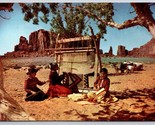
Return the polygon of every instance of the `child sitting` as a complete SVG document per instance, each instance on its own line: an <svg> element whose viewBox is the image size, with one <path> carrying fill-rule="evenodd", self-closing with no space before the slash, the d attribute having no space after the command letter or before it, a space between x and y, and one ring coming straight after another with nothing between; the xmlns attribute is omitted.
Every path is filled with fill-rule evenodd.
<svg viewBox="0 0 155 125"><path fill-rule="evenodd" d="M26 74L28 75L28 78L25 80L24 85L24 89L27 94L26 95L25 101L40 101L46 99L46 96L43 91L38 88L37 85L43 85L46 83L44 82L39 81L37 77L36 76L37 71L38 73L38 69L36 69L34 65L32 66L28 69L28 70Z"/></svg>

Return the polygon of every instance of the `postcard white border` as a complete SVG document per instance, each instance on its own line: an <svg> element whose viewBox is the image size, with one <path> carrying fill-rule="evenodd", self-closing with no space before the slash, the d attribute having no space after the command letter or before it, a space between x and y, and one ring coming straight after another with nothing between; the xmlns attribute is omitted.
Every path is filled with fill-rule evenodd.
<svg viewBox="0 0 155 125"><path fill-rule="evenodd" d="M136 122L132 121L115 121L117 122L113 121L108 121L110 122L104 121L94 121L90 122L84 121L74 121L76 122L72 121L37 121L33 122L25 121L14 121L10 122L4 121L6 122L0 121L0 125L22 125L20 124L25 125L53 125L51 124L56 125L54 124L59 125L80 125L78 124L83 125L132 125L130 124L135 125L141 124L142 125L154 125L155 123L154 121L140 121ZM55 2L59 3L64 2L69 2L73 3L76 2L74 3L80 2L78 3L87 2L154 2L151 0L132 0L134 1L128 0L0 0L0 3L10 3L23 2L27 3L34 2Z"/></svg>

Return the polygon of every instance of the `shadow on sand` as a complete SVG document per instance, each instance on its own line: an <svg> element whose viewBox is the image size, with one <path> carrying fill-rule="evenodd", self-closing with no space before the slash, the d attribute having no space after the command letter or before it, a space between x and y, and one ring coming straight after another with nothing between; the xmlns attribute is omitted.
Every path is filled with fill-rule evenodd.
<svg viewBox="0 0 155 125"><path fill-rule="evenodd" d="M150 108L150 105L146 103L143 99L143 97L147 97L145 98L150 99L153 101L155 100L155 88L153 89L146 89L134 91L128 90L124 90L126 91L120 92L113 91L110 93L119 99L119 101L117 102L111 103L105 102L105 104L100 104L100 106L104 109L97 111L99 112L93 113L91 114L94 116L98 116L98 118L93 118L86 114L82 114L78 112L78 111L74 109L75 110L71 110L67 113L73 113L81 117L81 120L86 121L154 121L155 119L155 110L147 113L146 108ZM134 109L139 111L137 112L136 110L135 112L130 110L131 109L125 108L122 105L121 107L121 103L124 104L120 101L125 99L134 99L137 101L135 102L130 102L132 107L133 106L136 108ZM144 109L146 110L143 110Z"/></svg>

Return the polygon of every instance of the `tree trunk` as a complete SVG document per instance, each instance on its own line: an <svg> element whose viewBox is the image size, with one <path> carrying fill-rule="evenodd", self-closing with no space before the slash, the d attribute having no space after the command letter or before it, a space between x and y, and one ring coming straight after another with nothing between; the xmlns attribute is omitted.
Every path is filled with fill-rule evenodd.
<svg viewBox="0 0 155 125"><path fill-rule="evenodd" d="M149 31L155 40L155 24L151 25L149 25Z"/></svg>
<svg viewBox="0 0 155 125"><path fill-rule="evenodd" d="M149 4L145 3L131 3L131 4L133 7L137 15L137 19L139 23L139 25L143 26L150 32L154 39L155 37L155 21L152 15L152 12L151 12Z"/></svg>
<svg viewBox="0 0 155 125"><path fill-rule="evenodd" d="M3 84L3 66L0 58L0 121L8 121L12 120L10 121L19 120L17 121L22 120L22 121L25 120L35 120L34 118L30 117L30 115L26 113L24 109L11 97L9 95L4 89Z"/></svg>

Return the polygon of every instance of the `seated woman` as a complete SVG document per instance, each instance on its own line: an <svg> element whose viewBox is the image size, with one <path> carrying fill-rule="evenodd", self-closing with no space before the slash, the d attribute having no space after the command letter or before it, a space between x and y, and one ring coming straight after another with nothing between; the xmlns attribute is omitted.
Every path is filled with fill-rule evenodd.
<svg viewBox="0 0 155 125"><path fill-rule="evenodd" d="M94 83L94 86L96 90L100 90L100 89L104 88L106 93L104 94L106 95L102 95L106 98L110 96L109 88L110 86L110 79L108 77L108 70L106 68L102 68L100 72L100 75L99 75Z"/></svg>
<svg viewBox="0 0 155 125"><path fill-rule="evenodd" d="M58 68L59 68L56 62L55 64L50 63L50 69L51 69L49 77L50 85L49 83L49 88L46 94L47 94L48 97L55 97L64 96L64 97L72 93L77 93L79 92L78 89L77 85L81 80L82 79L75 74L63 72L63 75L58 76L60 75L57 72ZM73 83L69 84L69 76L72 82Z"/></svg>
<svg viewBox="0 0 155 125"><path fill-rule="evenodd" d="M52 97L67 96L69 94L73 93L72 92L70 89L62 85L61 82L64 78L63 75L59 76L59 74L57 72L58 68L58 64L56 63L52 64L54 63L50 63L50 70L49 79L50 85L49 83L49 88L46 94L48 97Z"/></svg>
<svg viewBox="0 0 155 125"><path fill-rule="evenodd" d="M37 71L38 73L38 69L36 69L34 65L30 67L27 72L28 78L25 80L24 85L24 89L27 94L26 95L25 101L40 101L46 99L47 97L43 91L36 86L39 85L43 85L47 82L42 82L39 80L38 79L36 76Z"/></svg>

